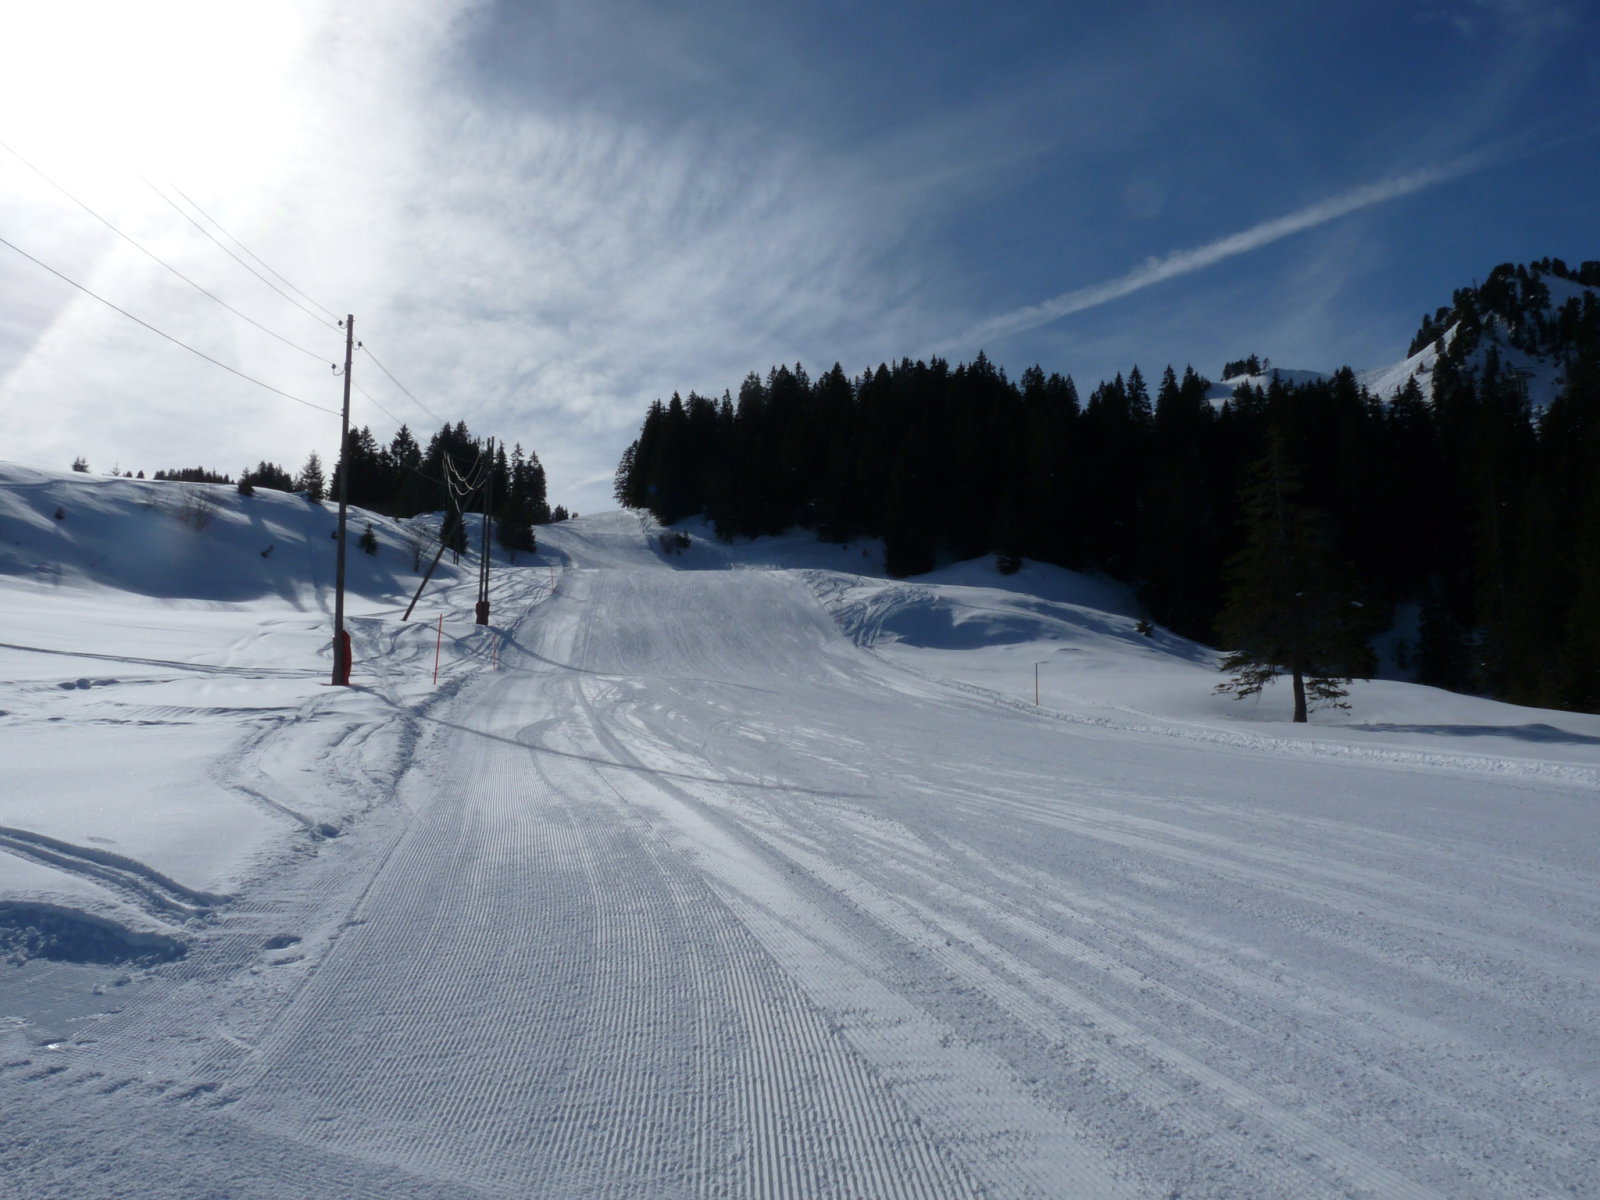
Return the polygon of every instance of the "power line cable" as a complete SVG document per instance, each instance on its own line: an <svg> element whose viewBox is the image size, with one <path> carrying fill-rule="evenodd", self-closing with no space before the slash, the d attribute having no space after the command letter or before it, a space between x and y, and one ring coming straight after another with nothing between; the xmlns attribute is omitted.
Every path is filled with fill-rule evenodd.
<svg viewBox="0 0 1600 1200"><path fill-rule="evenodd" d="M359 393L377 409L396 423L398 427L407 424L358 384L352 383L353 389Z"/></svg>
<svg viewBox="0 0 1600 1200"><path fill-rule="evenodd" d="M101 296L1 236L0 242L75 288L168 341L229 372L266 390L302 405L335 416L341 415L340 411L309 402L264 382L218 360L154 326Z"/></svg>
<svg viewBox="0 0 1600 1200"><path fill-rule="evenodd" d="M320 361L329 361L326 355L299 345L241 311L214 294L153 252L92 208L10 146L0 141L0 146L25 166L117 235L186 283L235 315L286 345Z"/></svg>
<svg viewBox="0 0 1600 1200"><path fill-rule="evenodd" d="M247 322L287 345L320 361L326 361L325 355L301 346L245 314L182 273L89 206L7 144L0 142L0 148L5 149L36 174L112 231L201 293ZM326 314L337 326L342 324L331 311L298 288L253 252L181 189L174 185L172 189L242 251L291 290ZM146 177L141 175L140 179L171 207L211 240L264 283L317 320L323 319L315 313L311 313L242 260ZM426 405L408 388L361 342L357 346L365 351L379 369L425 413L434 419L443 422L444 418ZM4 243L76 287L141 324L145 323L56 271L11 243ZM355 385L357 390L382 412L401 425L406 423L380 403L366 390ZM173 338L169 339L229 370L234 370ZM165 337L169 336L151 326L146 326ZM291 399L299 398L280 393ZM271 389L270 385L260 384Z"/></svg>
<svg viewBox="0 0 1600 1200"><path fill-rule="evenodd" d="M469 478L464 478L454 465L448 452L444 453L443 460L448 475L452 481L449 486L458 497L464 499L479 489L486 480L492 467L492 462L485 462L482 446L477 446L474 463L468 472Z"/></svg>
<svg viewBox="0 0 1600 1200"><path fill-rule="evenodd" d="M352 383L353 390L359 393L381 412L395 422L398 427L408 427L408 424L381 403L360 385ZM394 465L399 469L405 470L434 485L450 486L448 478L442 479L429 474L410 464L398 459L392 459ZM447 457L443 460L447 470L453 469L453 465Z"/></svg>
<svg viewBox="0 0 1600 1200"><path fill-rule="evenodd" d="M292 291L336 321L340 318L335 313L298 288L254 253L181 189L174 186L173 190L221 232L242 251Z"/></svg>
<svg viewBox="0 0 1600 1200"><path fill-rule="evenodd" d="M390 459L396 468L407 471L436 486L450 486L448 479L444 479L431 475L415 466L398 459ZM358 384L352 383L353 390L361 394L379 410L396 423L398 427L405 427L407 423L385 407ZM444 459L447 469L451 467L449 460ZM352 433L358 432L352 427Z"/></svg>
<svg viewBox="0 0 1600 1200"><path fill-rule="evenodd" d="M446 470L447 485L458 498L463 498L471 493L472 489L446 453L442 460ZM476 470L476 461L473 469Z"/></svg>
<svg viewBox="0 0 1600 1200"><path fill-rule="evenodd" d="M385 375L424 412L434 419L442 422L446 421L426 405L412 393L363 343L360 347L380 370Z"/></svg>
<svg viewBox="0 0 1600 1200"><path fill-rule="evenodd" d="M338 318L334 317L327 319L304 304L273 282L225 245L220 240L147 178L141 175L141 180L164 201L227 254L272 290L318 322L339 327Z"/></svg>
<svg viewBox="0 0 1600 1200"><path fill-rule="evenodd" d="M353 389L362 395L378 409L396 423L397 429L401 427L407 427L407 423L383 405L360 385L352 383ZM438 478L430 475L409 464L399 460L394 460L396 467L406 470L431 483L437 485L443 482Z"/></svg>

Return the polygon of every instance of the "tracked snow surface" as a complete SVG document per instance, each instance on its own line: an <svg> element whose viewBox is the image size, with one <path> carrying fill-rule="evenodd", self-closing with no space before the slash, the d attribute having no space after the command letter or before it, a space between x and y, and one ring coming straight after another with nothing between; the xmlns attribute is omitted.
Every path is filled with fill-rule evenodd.
<svg viewBox="0 0 1600 1200"><path fill-rule="evenodd" d="M1118 587L1034 564L1008 579L975 562L910 582L883 579L875 545L826 546L798 537L724 547L697 534L675 555L630 513L540 528L541 553L495 567L492 625L471 623L476 563L450 568L402 625L414 576L402 526L376 518L379 555L352 554L355 688L326 687L333 513L295 497L0 468L0 1195L11 1197L731 1197L1528 1197L1600 1195L1600 718L1513 708L1396 683L1359 686L1352 711L1291 727L1282 695L1248 706L1214 695L1215 654L1159 631L1145 639Z"/></svg>

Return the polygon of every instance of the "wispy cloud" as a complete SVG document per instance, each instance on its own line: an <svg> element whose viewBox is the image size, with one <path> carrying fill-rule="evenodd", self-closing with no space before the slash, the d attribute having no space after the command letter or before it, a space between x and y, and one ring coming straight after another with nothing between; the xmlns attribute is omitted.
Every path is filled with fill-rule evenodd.
<svg viewBox="0 0 1600 1200"><path fill-rule="evenodd" d="M925 340L914 273L895 257L906 240L877 170L844 157L821 166L804 143L691 109L648 122L616 105L569 106L541 93L484 93L459 76L451 13L472 15L473 5L414 0L386 8L382 40L364 22L318 21L287 71L303 81L300 104L341 118L298 128L285 154L263 157L249 186L196 160L152 173L176 185L317 301L356 315L356 333L432 411L537 450L549 471L554 499L588 510L609 501L611 469L650 401L679 388L718 394L754 367L833 356L860 367L876 337L911 346ZM0 406L44 414L6 437L3 453L60 465L83 453L100 468L119 461L149 470L191 460L230 470L265 457L295 466L312 447L328 458L337 444L337 422L266 395L159 340L0 248ZM337 407L337 330L319 329L248 277L130 175L88 187L66 173L78 193L187 274L275 329L328 351L327 363L289 352L174 280L49 189L23 207L13 181L26 174L0 153L0 230L27 230L27 248L128 309L219 359L292 394ZM439 423L362 361L351 418L385 440L402 418L423 436Z"/></svg>
<svg viewBox="0 0 1600 1200"><path fill-rule="evenodd" d="M1355 212L1407 196L1484 168L1490 161L1483 155L1472 155L1445 166L1427 168L1361 186L1204 245L1153 258L1115 279L1068 291L1043 302L1009 311L982 321L949 343L950 347L972 347L1048 324L1069 315L1092 309L1178 277L1190 274Z"/></svg>
<svg viewBox="0 0 1600 1200"><path fill-rule="evenodd" d="M1574 17L1569 5L1555 0L1469 0L1463 8L1452 9L1447 17L1463 36L1474 37L1486 27L1498 26L1517 36L1540 37L1562 33L1573 25Z"/></svg>

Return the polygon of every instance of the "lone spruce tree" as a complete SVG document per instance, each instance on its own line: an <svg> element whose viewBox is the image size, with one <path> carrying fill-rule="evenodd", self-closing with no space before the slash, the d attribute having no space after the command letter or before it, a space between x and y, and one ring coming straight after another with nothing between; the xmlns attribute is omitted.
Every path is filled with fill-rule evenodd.
<svg viewBox="0 0 1600 1200"><path fill-rule="evenodd" d="M320 457L316 452L312 450L295 482L297 489L305 492L310 502L320 504L326 493L326 479Z"/></svg>
<svg viewBox="0 0 1600 1200"><path fill-rule="evenodd" d="M1370 678L1376 662L1367 641L1372 621L1355 597L1333 554L1322 515L1302 502L1298 474L1288 461L1281 435L1273 434L1266 456L1256 464L1242 499L1245 544L1230 564L1228 596L1218 622L1225 644L1233 647L1220 668L1233 676L1215 690L1242 698L1258 694L1282 673L1291 676L1294 694L1294 722L1306 723L1310 707L1346 708L1347 685L1355 678Z"/></svg>

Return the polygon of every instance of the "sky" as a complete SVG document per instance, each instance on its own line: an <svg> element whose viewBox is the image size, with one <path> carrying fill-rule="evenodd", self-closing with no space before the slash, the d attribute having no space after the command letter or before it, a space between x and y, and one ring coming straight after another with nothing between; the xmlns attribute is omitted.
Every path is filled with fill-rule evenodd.
<svg viewBox="0 0 1600 1200"><path fill-rule="evenodd" d="M611 508L611 473L652 400L694 390L714 397L780 362L857 373L905 357L969 361L981 350L1014 377L1033 364L1074 376L1082 392L1137 363L1153 379L1167 363L1218 378L1223 361L1256 353L1297 369L1377 368L1402 358L1421 318L1503 261L1600 259L1600 12L1579 0L1508 0L1068 4L803 0L399 0L101 3L62 0L8 11L0 74L0 459L62 470L81 455L96 473L202 465L232 474L264 458L297 470L309 452L336 456L345 316L354 315L352 421L386 442L403 420L423 440L447 420L535 451L547 469L552 501L582 512Z"/></svg>

